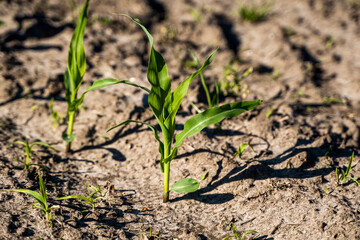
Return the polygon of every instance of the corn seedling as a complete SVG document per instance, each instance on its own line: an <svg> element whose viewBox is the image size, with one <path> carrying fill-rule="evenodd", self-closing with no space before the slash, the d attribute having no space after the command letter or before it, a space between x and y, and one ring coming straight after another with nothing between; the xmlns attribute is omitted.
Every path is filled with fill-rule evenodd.
<svg viewBox="0 0 360 240"><path fill-rule="evenodd" d="M97 183L97 187L91 186L88 183L88 197L83 196L79 195L73 195L57 198L55 200L75 199L78 199L87 204L91 206L94 211L95 207L95 203L100 199L106 199L108 192L109 194L110 189L106 189L108 190L103 194L102 193L99 185Z"/></svg>
<svg viewBox="0 0 360 240"><path fill-rule="evenodd" d="M67 120L68 126L66 131L64 131L62 137L65 142L66 140L66 152L70 152L71 148L71 143L74 139L75 135L73 132L73 127L75 119L75 115L84 100L85 94L90 91L94 90L115 84L122 83L137 86L137 85L129 81L125 80L118 80L110 78L102 79L95 81L92 86L88 87L84 93L78 98L77 97L79 88L82 83L86 68L86 63L85 52L83 42L87 18L87 11L89 0L87 0L83 7L80 15L79 20L71 40L68 56L67 64L67 68L65 72L64 78L64 82L66 94L66 100L68 105L67 112Z"/></svg>
<svg viewBox="0 0 360 240"><path fill-rule="evenodd" d="M36 201L33 205L33 207L35 207L41 210L45 215L47 220L49 220L51 226L52 228L52 217L56 215L50 212L54 208L60 208L57 205L49 206L46 187L40 172L38 172L39 177L39 181L40 193L27 189L4 189L4 190L16 192L24 193L29 195L35 199Z"/></svg>
<svg viewBox="0 0 360 240"><path fill-rule="evenodd" d="M257 23L263 21L267 18L269 11L272 5L272 3L271 3L261 6L253 6L249 7L245 6L241 6L239 10L239 14L242 19L253 23Z"/></svg>
<svg viewBox="0 0 360 240"><path fill-rule="evenodd" d="M240 237L235 228L234 224L231 221L230 228L232 229L233 235L227 236L221 240L226 240L233 237L238 240L244 240L246 235L250 233L258 233L254 230L248 230L244 232L241 236L242 237Z"/></svg>
<svg viewBox="0 0 360 240"><path fill-rule="evenodd" d="M32 164L30 163L30 159L33 153L38 151L32 149L36 145L40 145L51 149L57 152L58 152L58 150L51 146L45 143L41 142L35 142L30 145L29 146L28 140L25 140L25 142L21 141L16 141L10 144L20 144L24 146L25 150L25 155L26 157L25 161L17 160L19 159L13 159L16 161L23 163L23 165L17 166L25 169L31 169L29 168L33 165L39 166L46 170L48 170L48 168L40 164Z"/></svg>
<svg viewBox="0 0 360 240"><path fill-rule="evenodd" d="M238 156L240 160L241 158L241 157L246 148L246 147L250 147L253 151L254 150L253 148L253 144L252 146L250 142L251 142L250 140L249 143L245 144L241 144L238 149L238 150L234 155L234 159L237 155Z"/></svg>
<svg viewBox="0 0 360 240"><path fill-rule="evenodd" d="M225 118L234 117L245 111L252 109L260 104L261 100L245 102L235 102L216 107L211 108L192 117L185 123L183 131L176 135L176 143L172 149L172 145L175 129L175 118L183 99L187 93L189 86L195 77L200 73L211 63L215 56L217 49L212 53L205 62L202 67L185 80L171 93L171 84L166 64L161 54L154 49L153 42L153 38L146 28L142 25L138 19L133 19L127 16L142 28L148 37L151 47L150 55L147 73L147 77L151 87L148 99L150 107L161 128L163 141L160 140L157 129L152 125L145 122L134 120L128 120L110 128L108 131L128 123L133 122L145 124L154 132L155 138L159 144L159 151L161 155L160 163L162 172L164 173L164 190L163 201L168 203L170 191L185 193L196 191L200 185L195 179L189 178L185 178L177 182L169 190L170 168L170 163L177 155L178 148L185 138L197 133L208 126L219 122Z"/></svg>
<svg viewBox="0 0 360 240"><path fill-rule="evenodd" d="M336 174L337 182L338 185L342 185L344 184L346 180L350 179L357 183L360 188L360 183L354 178L349 176L352 166L352 164L354 156L354 152L353 152L351 157L347 168L345 172L342 168L340 173L337 167L335 171Z"/></svg>

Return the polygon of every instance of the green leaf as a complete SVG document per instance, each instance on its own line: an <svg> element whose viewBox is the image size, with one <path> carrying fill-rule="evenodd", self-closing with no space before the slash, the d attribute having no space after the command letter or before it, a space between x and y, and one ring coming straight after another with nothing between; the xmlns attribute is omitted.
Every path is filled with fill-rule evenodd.
<svg viewBox="0 0 360 240"><path fill-rule="evenodd" d="M238 239L239 239L239 237L237 233L236 229L233 223L231 223L232 231L234 235L235 238Z"/></svg>
<svg viewBox="0 0 360 240"><path fill-rule="evenodd" d="M70 106L69 111L78 111L76 110L80 107L84 100L85 95L90 91L91 91L105 87L121 83L137 87L142 89L148 92L149 94L150 90L148 88L138 85L130 81L126 80L118 80L110 78L106 78L104 79L100 79L95 81L92 86L88 87L84 93L78 98L73 101Z"/></svg>
<svg viewBox="0 0 360 240"><path fill-rule="evenodd" d="M174 91L171 95L171 97L166 98L165 109L171 109L168 111L172 113L168 117L171 118L171 122L173 125L175 117L183 99L187 93L189 86L196 76L202 72L213 60L217 52L217 50L216 50L212 52L212 53L207 59L201 68L199 69L189 77L180 84Z"/></svg>
<svg viewBox="0 0 360 240"><path fill-rule="evenodd" d="M68 106L71 102L71 97L72 93L75 88L74 84L69 71L69 70L68 66L65 71L64 78L64 84L66 96L66 100L68 104Z"/></svg>
<svg viewBox="0 0 360 240"><path fill-rule="evenodd" d="M28 145L24 142L20 141L15 141L10 144L11 145L16 144L20 144L26 147Z"/></svg>
<svg viewBox="0 0 360 240"><path fill-rule="evenodd" d="M74 139L76 134L74 133L73 133L69 135L64 131L62 134L62 139L67 142L72 142Z"/></svg>
<svg viewBox="0 0 360 240"><path fill-rule="evenodd" d="M257 233L257 231L253 230L248 230L244 232L241 237L241 240L244 240L245 236L250 233Z"/></svg>
<svg viewBox="0 0 360 240"><path fill-rule="evenodd" d="M90 200L86 197L79 195L69 195L71 196L67 196L54 199L57 201L59 200L72 199L79 199L84 201L88 201Z"/></svg>
<svg viewBox="0 0 360 240"><path fill-rule="evenodd" d="M136 87L140 88L150 93L150 90L147 88L136 84L128 80L119 80L111 78L107 78L103 79L100 79L94 82L92 86L88 87L86 90L86 92L94 90L108 86L121 83L130 85Z"/></svg>
<svg viewBox="0 0 360 240"><path fill-rule="evenodd" d="M147 36L150 42L151 48L148 67L147 72L147 77L152 87L149 96L149 104L163 131L165 135L171 135L167 129L163 125L164 121L168 115L168 112L165 111L164 106L165 100L171 92L171 85L166 64L163 58L160 53L155 50L153 46L153 38L149 32L141 23L138 19L133 19L126 15L122 15L131 19L143 29Z"/></svg>
<svg viewBox="0 0 360 240"><path fill-rule="evenodd" d="M75 88L80 84L86 68L86 61L84 48L83 43L83 39L86 25L87 17L87 9L89 4L89 0L87 0L82 9L76 28L73 34L70 46L68 57L68 65L70 73L73 77L74 85ZM74 78L77 74L80 78Z"/></svg>
<svg viewBox="0 0 360 240"><path fill-rule="evenodd" d="M203 129L208 126L219 122L225 118L228 118L236 116L246 111L254 108L259 105L263 101L258 100L256 101L238 102L226 104L218 107L214 107L192 117L185 123L183 131L176 135L176 147L180 146L182 142L186 137L190 136L199 132Z"/></svg>
<svg viewBox="0 0 360 240"><path fill-rule="evenodd" d="M46 204L47 200L47 196L46 187L42 177L39 171L38 175L39 173L39 181L40 193L43 199L44 199L44 203Z"/></svg>
<svg viewBox="0 0 360 240"><path fill-rule="evenodd" d="M181 193L187 193L196 191L199 187L199 183L194 179L190 178L186 178L182 179L173 184L170 190L171 191Z"/></svg>
<svg viewBox="0 0 360 240"><path fill-rule="evenodd" d="M60 151L55 148L45 143L41 142L33 142L35 143L31 144L30 149L35 145L41 145L49 148L57 152L58 152Z"/></svg>
<svg viewBox="0 0 360 240"><path fill-rule="evenodd" d="M42 205L44 208L44 203L45 201L42 196L38 193L34 191L26 189L4 189L4 190L16 192L24 193L29 195L36 199L36 201Z"/></svg>
<svg viewBox="0 0 360 240"><path fill-rule="evenodd" d="M354 156L354 152L353 152L351 157L347 168L345 174L345 176L349 176L347 175L349 174L351 169Z"/></svg>

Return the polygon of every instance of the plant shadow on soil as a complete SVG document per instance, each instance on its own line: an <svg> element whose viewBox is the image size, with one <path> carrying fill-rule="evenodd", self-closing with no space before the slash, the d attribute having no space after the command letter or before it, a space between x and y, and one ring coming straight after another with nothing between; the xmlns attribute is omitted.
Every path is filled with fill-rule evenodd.
<svg viewBox="0 0 360 240"><path fill-rule="evenodd" d="M312 178L319 176L323 177L335 171L335 166L311 170L305 170L316 166L319 156L324 156L324 152L318 149L328 149L328 145L324 144L319 147L312 147L308 148L300 147L315 141L311 140L299 139L295 146L288 149L282 153L270 159L259 161L254 160L252 163L258 163L248 165L247 163L242 166L237 166L230 171L223 177L219 180L219 176L223 169L224 158L217 162L218 168L216 173L210 182L207 186L196 191L177 198L172 199L171 202L174 202L191 199L208 204L222 204L235 198L234 194L230 193L211 194L210 192L214 190L221 185L246 179L251 178L255 180L261 180L273 178L299 179ZM307 156L306 160L300 167L296 168L275 169L270 166L273 165L280 164L302 152L306 152ZM336 152L336 157L351 157L351 151L346 149Z"/></svg>

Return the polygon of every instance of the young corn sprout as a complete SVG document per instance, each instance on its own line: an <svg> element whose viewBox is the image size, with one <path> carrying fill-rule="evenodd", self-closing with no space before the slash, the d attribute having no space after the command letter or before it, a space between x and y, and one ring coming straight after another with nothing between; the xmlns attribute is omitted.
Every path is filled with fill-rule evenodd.
<svg viewBox="0 0 360 240"><path fill-rule="evenodd" d="M192 117L185 123L183 131L177 134L175 138L176 142L173 148L172 143L175 131L175 118L183 99L187 93L189 86L195 77L200 73L211 63L215 56L217 49L212 53L201 67L201 68L186 79L172 92L171 89L171 84L166 64L161 54L154 49L153 42L153 38L146 28L142 25L138 19L133 19L127 16L142 28L148 37L151 47L147 75L148 80L151 85L151 90L149 91L149 104L152 111L160 126L162 132L163 140L160 140L157 129L152 125L145 122L133 120L128 120L110 128L108 131L120 126L131 122L135 122L145 124L154 132L155 137L159 144L159 151L161 155L160 163L162 172L164 173L164 189L163 202L169 202L169 191L184 193L196 191L200 185L195 179L189 178L185 178L175 183L170 190L169 188L170 172L170 163L177 155L178 148L185 138L199 132L206 127L219 122L225 118L233 117L245 111L252 109L260 104L261 100L245 102L235 102L216 107L211 108Z"/></svg>
<svg viewBox="0 0 360 240"><path fill-rule="evenodd" d="M95 208L95 204L97 200L101 199L105 199L110 189L106 189L108 190L103 194L102 193L99 185L97 183L97 187L91 186L88 183L88 197L83 196L79 195L73 195L57 198L55 200L75 199L78 199L85 203L90 205L94 211Z"/></svg>
<svg viewBox="0 0 360 240"><path fill-rule="evenodd" d="M244 232L241 236L242 237L240 237L235 228L234 224L231 222L230 226L233 232L233 235L227 236L221 240L226 240L233 237L238 240L244 240L246 235L250 233L258 233L254 230L248 230Z"/></svg>
<svg viewBox="0 0 360 240"><path fill-rule="evenodd" d="M349 176L352 166L352 164L354 156L354 152L353 152L351 157L347 168L345 172L342 168L341 170L341 174L340 171L339 172L338 168L336 168L335 173L336 173L337 183L338 185L342 185L344 184L346 180L350 179L357 183L360 188L360 183L354 178Z"/></svg>
<svg viewBox="0 0 360 240"><path fill-rule="evenodd" d="M78 91L82 83L86 68L86 63L85 52L83 42L87 18L87 9L89 4L89 0L87 0L83 7L75 30L72 37L68 54L67 66L64 77L64 83L66 94L66 100L68 105L67 110L67 121L68 125L67 130L63 132L62 137L65 142L66 140L66 152L71 152L71 143L75 137L75 133L73 133L74 122L75 120L75 115L84 100L85 95L87 92L101 88L115 84L122 83L129 84L134 86L138 86L137 85L126 80L118 80L110 78L102 79L95 81L92 86L87 88L85 92L78 98Z"/></svg>
<svg viewBox="0 0 360 240"><path fill-rule="evenodd" d="M39 181L40 193L27 189L4 189L4 190L16 192L24 193L29 195L35 199L36 201L33 205L33 207L35 207L41 210L45 215L47 220L49 220L51 226L52 228L52 217L56 215L50 212L54 208L60 208L57 205L49 206L46 187L40 172L38 172L39 177Z"/></svg>
<svg viewBox="0 0 360 240"><path fill-rule="evenodd" d="M34 142L33 144L29 145L28 141L26 138L25 142L21 141L16 141L10 144L19 144L23 145L25 149L25 153L26 159L25 161L17 160L19 159L13 159L20 162L24 164L23 165L17 166L25 169L31 169L29 168L34 165L44 168L42 169L48 170L48 168L40 164L31 164L30 162L30 158L34 152L38 152L37 151L32 149L35 145L39 145L44 146L58 152L58 150L51 146L45 143L41 142Z"/></svg>
<svg viewBox="0 0 360 240"><path fill-rule="evenodd" d="M242 144L239 146L238 151L234 154L233 158L235 158L237 155L239 158L240 159L243 153L247 147L249 147L253 150L254 150L253 147L252 143L251 145L251 140L246 144Z"/></svg>

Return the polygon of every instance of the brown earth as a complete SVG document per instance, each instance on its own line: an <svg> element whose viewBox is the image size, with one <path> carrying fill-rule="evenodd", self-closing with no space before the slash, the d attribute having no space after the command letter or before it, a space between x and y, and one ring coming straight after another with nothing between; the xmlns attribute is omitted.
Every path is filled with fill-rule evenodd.
<svg viewBox="0 0 360 240"><path fill-rule="evenodd" d="M95 80L104 77L126 78L148 87L146 72L149 48L146 37L141 29L127 19L115 14L125 13L140 20L149 28L155 39L155 47L165 57L174 88L191 73L186 62L191 59L185 48L192 48L203 61L218 46L219 51L214 61L204 74L213 93L214 81L224 81L224 70L229 66L236 68L230 77L239 76L251 66L255 71L240 82L245 93L221 97L221 102L262 99L263 103L252 111L222 122L220 131L214 125L187 139L180 148L178 157L172 163L171 184L184 177L200 178L207 172L209 177L200 182L200 190L189 194L171 193L171 203L162 204L162 176L158 162L157 144L151 131L144 126L132 124L104 134L110 126L128 119L146 120L156 125L144 92L130 87L117 85L89 93L76 119L75 127L76 137L71 154L63 154L65 147L60 135L67 126L61 125L53 130L49 108L50 98L55 98L54 108L63 115L67 114L63 78L69 44L82 1L36 0L2 0L0 4L0 20L5 23L0 26L0 188L27 188L38 191L36 168L29 171L14 168L14 158L23 159L24 150L18 145L8 145L15 140L44 141L62 151L57 153L43 149L31 161L50 167L50 172L42 171L51 204L61 204L54 198L72 194L87 195L87 185L114 186L114 190L107 199L99 202L94 210L77 200L61 201L62 212L57 209L53 228L38 209L30 207L33 201L27 194L0 191L0 239L148 239L150 231L161 239L220 239L232 233L228 227L232 221L238 231L257 230L258 234L246 235L258 239L360 239L360 189L352 179L342 186L336 184L335 168L346 168L353 150L355 155L351 176L359 180L360 80L360 3L355 0L320 0L298 1L274 0L268 18L256 24L241 20L237 12L241 4L260 4L260 1L204 1L200 0L160 1L92 0L89 9L89 19L84 42L87 56L87 71L81 92ZM195 110L190 106L191 101L204 110L206 103L200 80L196 78L183 104L177 121L179 130ZM232 158L238 146L251 141L255 150L247 148L241 158ZM334 150L325 157L331 145ZM265 117L272 107L274 113Z"/></svg>

